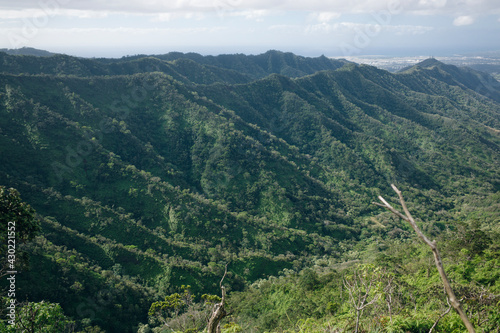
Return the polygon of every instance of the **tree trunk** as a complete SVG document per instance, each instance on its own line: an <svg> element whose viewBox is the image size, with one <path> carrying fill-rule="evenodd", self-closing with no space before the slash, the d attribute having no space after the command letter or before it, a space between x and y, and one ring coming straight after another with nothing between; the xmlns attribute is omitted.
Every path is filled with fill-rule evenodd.
<svg viewBox="0 0 500 333"><path fill-rule="evenodd" d="M226 264L224 274L220 282L221 292L222 296L221 298L221 302L214 305L211 316L208 323L207 329L207 333L221 333L220 322L227 314L224 307L226 293L225 288L222 283L227 273L227 268L228 264Z"/></svg>
<svg viewBox="0 0 500 333"><path fill-rule="evenodd" d="M215 304L213 309L212 314L209 320L207 329L207 333L220 333L221 331L220 326L220 322L226 315L227 314L224 307L225 297L225 289L222 285L221 290L222 288L222 299L220 303Z"/></svg>
<svg viewBox="0 0 500 333"><path fill-rule="evenodd" d="M355 329L355 333L358 333L359 329L360 313L362 311L358 310L357 311L356 324Z"/></svg>

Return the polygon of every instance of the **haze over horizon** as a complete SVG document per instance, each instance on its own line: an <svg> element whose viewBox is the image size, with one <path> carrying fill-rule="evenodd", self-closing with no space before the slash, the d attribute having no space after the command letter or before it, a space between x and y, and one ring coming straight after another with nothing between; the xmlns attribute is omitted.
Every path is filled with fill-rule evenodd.
<svg viewBox="0 0 500 333"><path fill-rule="evenodd" d="M257 54L273 49L309 56L325 55L335 57L355 56L376 54L385 55L434 55L439 56L500 50L500 4L494 0L469 0L463 1L441 0L387 0L358 0L347 3L337 0L325 2L317 0L306 3L298 3L287 0L278 1L246 0L179 0L170 2L129 0L117 1L28 0L12 1L0 0L0 48L32 47L72 55L87 57L118 57L137 54L158 54L176 51L206 54L236 53Z"/></svg>

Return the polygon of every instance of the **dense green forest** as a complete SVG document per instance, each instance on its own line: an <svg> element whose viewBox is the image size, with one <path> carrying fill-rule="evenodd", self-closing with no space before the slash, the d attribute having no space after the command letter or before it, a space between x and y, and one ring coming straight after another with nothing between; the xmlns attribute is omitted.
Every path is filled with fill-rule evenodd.
<svg viewBox="0 0 500 333"><path fill-rule="evenodd" d="M487 74L430 59L397 73L326 57L308 58L271 50L257 56L235 55L206 56L177 53L109 59L86 59L60 55L41 57L0 53L0 168L2 240L6 238L8 222L19 217L18 238L16 270L17 329L7 323L8 281L2 268L2 331L42 332L202 332L214 303L220 301L220 281L225 272L227 316L222 320L222 332L355 332L382 332L462 332L466 329L448 302L429 250L406 223L373 203L380 195L397 204L391 183L401 188L410 209L426 236L436 240L454 290L478 332L500 332L500 83ZM24 215L9 215L12 200ZM7 261L7 248L1 247L2 263Z"/></svg>

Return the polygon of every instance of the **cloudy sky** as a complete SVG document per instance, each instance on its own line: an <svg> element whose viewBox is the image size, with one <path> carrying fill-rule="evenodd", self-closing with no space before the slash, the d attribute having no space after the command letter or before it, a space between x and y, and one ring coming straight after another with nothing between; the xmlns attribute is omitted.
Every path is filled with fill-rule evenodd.
<svg viewBox="0 0 500 333"><path fill-rule="evenodd" d="M438 56L500 50L500 0L256 0L0 0L0 48L34 47L51 51L86 57L118 57L137 54L160 54L172 51L195 52L206 54L235 53L257 54L272 49L288 51L307 56L327 55L337 57L363 55L427 55Z"/></svg>

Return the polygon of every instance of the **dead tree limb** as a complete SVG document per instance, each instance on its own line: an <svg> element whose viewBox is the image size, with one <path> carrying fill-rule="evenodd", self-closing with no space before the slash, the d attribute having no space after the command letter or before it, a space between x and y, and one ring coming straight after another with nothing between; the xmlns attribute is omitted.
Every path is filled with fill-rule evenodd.
<svg viewBox="0 0 500 333"><path fill-rule="evenodd" d="M452 307L449 302L448 297L447 300L448 307L446 311L440 315L431 328L428 333L432 333L432 332L442 318L449 313Z"/></svg>
<svg viewBox="0 0 500 333"><path fill-rule="evenodd" d="M222 295L221 302L214 305L211 316L208 323L207 329L207 333L221 333L220 322L227 314L224 307L225 299L225 292L226 294L225 287L221 284L226 276L227 272L227 268L228 264L225 264L225 271L223 276L220 282L221 293Z"/></svg>
<svg viewBox="0 0 500 333"><path fill-rule="evenodd" d="M377 301L380 295L376 294L369 302L368 299L372 290L372 284L377 281L373 278L365 278L358 272L354 270L352 281L348 281L345 277L343 280L343 283L349 294L349 301L353 306L356 312L356 318L355 333L359 333L359 325L361 316L365 308L369 306Z"/></svg>
<svg viewBox="0 0 500 333"><path fill-rule="evenodd" d="M452 289L442 264L441 257L436 245L436 241L431 241L421 232L410 213L403 198L401 191L399 191L395 185L391 184L391 186L398 195L400 203L404 211L405 215L395 209L381 196L378 197L383 204L377 203L373 203L389 210L397 216L410 223L411 226L421 240L429 246L433 252L435 264L440 275L450 303L460 316L469 333L475 333L475 329L469 320L466 314L463 310L460 302L456 297Z"/></svg>

